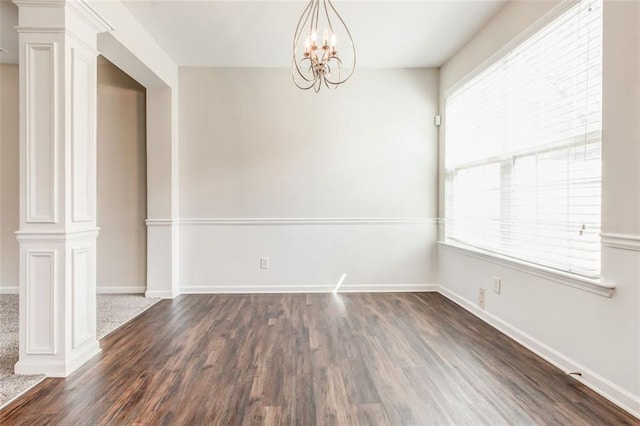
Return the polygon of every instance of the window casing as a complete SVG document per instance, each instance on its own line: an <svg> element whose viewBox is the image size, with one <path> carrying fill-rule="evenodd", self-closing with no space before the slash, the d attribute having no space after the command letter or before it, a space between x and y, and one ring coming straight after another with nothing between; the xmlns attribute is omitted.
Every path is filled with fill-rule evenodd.
<svg viewBox="0 0 640 426"><path fill-rule="evenodd" d="M602 0L578 2L506 55L447 97L445 109L445 238L502 255L591 278L600 276L601 143L602 87Z"/></svg>

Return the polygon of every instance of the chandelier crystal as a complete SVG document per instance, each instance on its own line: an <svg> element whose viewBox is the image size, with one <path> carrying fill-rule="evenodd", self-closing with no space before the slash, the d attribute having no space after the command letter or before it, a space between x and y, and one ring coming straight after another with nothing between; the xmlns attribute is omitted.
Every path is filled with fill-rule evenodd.
<svg viewBox="0 0 640 426"><path fill-rule="evenodd" d="M292 74L294 82L298 88L305 90L313 89L317 94L323 85L330 89L334 89L345 82L352 76L355 69L356 55L353 41L350 32L341 16L337 12L331 0L310 0L299 19L294 36ZM338 44L342 47L347 46L341 53L346 53L346 58L342 58L338 49Z"/></svg>

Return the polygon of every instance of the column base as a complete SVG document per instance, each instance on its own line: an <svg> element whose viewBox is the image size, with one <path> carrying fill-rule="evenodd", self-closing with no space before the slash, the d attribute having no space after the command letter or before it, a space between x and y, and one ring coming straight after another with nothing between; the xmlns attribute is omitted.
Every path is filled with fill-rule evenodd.
<svg viewBox="0 0 640 426"><path fill-rule="evenodd" d="M89 360L101 352L98 341L94 341L85 343L82 348L77 349L71 359L67 361L62 361L53 356L45 355L31 355L26 359L22 359L17 362L14 367L15 374L28 375L44 374L48 377L55 377L62 378L67 377Z"/></svg>

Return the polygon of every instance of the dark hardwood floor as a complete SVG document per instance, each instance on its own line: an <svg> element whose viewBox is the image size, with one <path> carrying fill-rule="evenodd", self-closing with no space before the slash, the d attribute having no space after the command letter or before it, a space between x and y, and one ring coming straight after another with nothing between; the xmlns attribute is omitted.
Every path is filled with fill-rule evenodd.
<svg viewBox="0 0 640 426"><path fill-rule="evenodd" d="M640 424L635 419L437 293L427 294L206 295L182 296L173 301L162 301L102 341L103 353L66 379L48 379L0 412L0 425L31 424L125 425L132 424L303 425L326 424L340 425L533 424Z"/></svg>

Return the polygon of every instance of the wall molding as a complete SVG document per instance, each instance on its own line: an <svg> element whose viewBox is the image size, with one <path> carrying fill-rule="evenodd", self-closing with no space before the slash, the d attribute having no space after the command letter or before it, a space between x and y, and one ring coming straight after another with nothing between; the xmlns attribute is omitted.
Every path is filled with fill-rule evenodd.
<svg viewBox="0 0 640 426"><path fill-rule="evenodd" d="M359 293L363 292L370 293L408 292L437 292L439 289L439 285L433 284L419 283L421 284L345 284L340 287L338 293Z"/></svg>
<svg viewBox="0 0 640 426"><path fill-rule="evenodd" d="M401 218L379 217L344 217L342 218L185 218L177 220L180 225L193 226L230 226L265 225L280 225L284 226L295 225L403 225L426 224L437 224L438 218Z"/></svg>
<svg viewBox="0 0 640 426"><path fill-rule="evenodd" d="M71 296L73 309L72 309L71 332L71 349L76 349L86 342L94 338L95 327L91 326L95 323L96 314L92 308L95 303L95 295L91 289L95 282L94 254L93 247L84 247L80 248L72 248L71 253Z"/></svg>
<svg viewBox="0 0 640 426"><path fill-rule="evenodd" d="M22 26L16 26L15 28L18 33L45 33L47 34L52 33L63 33L66 31L64 27L44 27ZM19 4L15 0L14 3Z"/></svg>
<svg viewBox="0 0 640 426"><path fill-rule="evenodd" d="M167 227L175 225L178 225L179 223L178 219L147 219L146 218L145 223L147 227Z"/></svg>
<svg viewBox="0 0 640 426"><path fill-rule="evenodd" d="M508 268L574 288L585 291L605 297L610 298L615 290L615 285L601 282L600 280L583 277L525 262L481 250L442 241L438 241L438 244L445 249L467 256L499 265Z"/></svg>
<svg viewBox="0 0 640 426"><path fill-rule="evenodd" d="M337 284L311 284L289 285L272 286L268 285L261 286L249 285L189 285L181 287L181 294L261 294L294 293L332 293ZM433 292L438 291L439 286L435 284L345 284L337 291L340 293L377 292Z"/></svg>
<svg viewBox="0 0 640 426"><path fill-rule="evenodd" d="M28 355L57 355L57 327L58 321L56 304L57 300L55 289L58 282L57 269L57 250L31 250L24 253L25 259L24 295L25 303L19 303L25 307L26 329L24 334L25 338L25 346L24 353ZM48 323L48 327L40 325L43 320ZM41 299L45 303L37 304L36 299Z"/></svg>
<svg viewBox="0 0 640 426"><path fill-rule="evenodd" d="M63 0L14 0L14 3L20 7L46 7L51 8L60 7L64 7L66 2Z"/></svg>
<svg viewBox="0 0 640 426"><path fill-rule="evenodd" d="M601 242L603 247L606 247L619 249L636 251L640 251L640 235L625 234L609 233L601 233Z"/></svg>
<svg viewBox="0 0 640 426"><path fill-rule="evenodd" d="M19 286L0 286L0 295L18 295L19 293Z"/></svg>
<svg viewBox="0 0 640 426"><path fill-rule="evenodd" d="M400 218L378 217L346 217L342 218L192 218L170 219L146 219L145 224L149 227L168 227L176 225L185 226L284 226L307 225L423 225L436 224L440 223L440 219L436 218Z"/></svg>
<svg viewBox="0 0 640 426"><path fill-rule="evenodd" d="M41 232L31 231L17 231L15 234L19 243L25 242L38 243L62 242L86 239L94 239L98 237L99 232L99 228L94 228L78 230L58 231L45 231Z"/></svg>
<svg viewBox="0 0 640 426"><path fill-rule="evenodd" d="M97 287L97 294L144 294L146 291L146 286L107 286L103 285Z"/></svg>
<svg viewBox="0 0 640 426"><path fill-rule="evenodd" d="M71 209L72 223L93 222L95 215L95 198L96 176L95 169L96 147L94 119L94 106L96 102L94 98L96 90L92 77L96 71L93 63L96 59L84 54L75 47L71 47L71 112L70 116L72 129L71 136ZM85 87L78 87L82 83Z"/></svg>
<svg viewBox="0 0 640 426"><path fill-rule="evenodd" d="M25 181L26 223L57 223L58 205L57 155L58 137L56 106L58 99L56 88L57 66L57 43L25 43L25 62L24 70L25 86L25 105L24 109L25 141ZM38 76L35 70L40 68L47 69L49 87L38 88L45 83L37 84L36 80ZM45 99L47 103L48 113L36 113L36 99ZM37 153L45 151L47 158L40 161ZM47 127L44 131L37 129L41 122L45 123ZM38 179L37 170L41 170L44 178ZM43 52L44 58L38 58L37 52ZM40 184L41 179L45 181L46 185ZM49 115L45 121L44 114ZM46 211L39 210L46 207ZM48 93L48 98L43 98ZM43 203L49 204L42 207Z"/></svg>
<svg viewBox="0 0 640 426"><path fill-rule="evenodd" d="M582 376L571 376L594 391L636 417L640 418L640 397L635 395L585 367L579 363L545 344L487 311L481 309L475 304L443 286L440 286L438 291L445 297L531 351L566 373L578 371L582 373Z"/></svg>
<svg viewBox="0 0 640 426"><path fill-rule="evenodd" d="M86 0L78 0L70 2L65 2L64 4L69 6L70 9L75 11L77 15L97 33L103 33L112 31L115 29L101 15L96 12Z"/></svg>
<svg viewBox="0 0 640 426"><path fill-rule="evenodd" d="M150 298L173 299L178 296L185 293L181 291L150 290L146 290L148 291L145 291L145 297Z"/></svg>

